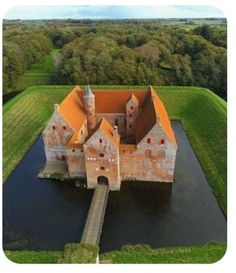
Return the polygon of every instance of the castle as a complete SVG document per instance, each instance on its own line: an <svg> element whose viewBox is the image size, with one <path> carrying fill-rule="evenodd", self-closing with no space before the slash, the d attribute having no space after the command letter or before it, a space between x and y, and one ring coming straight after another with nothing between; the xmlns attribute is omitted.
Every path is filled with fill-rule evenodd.
<svg viewBox="0 0 236 273"><path fill-rule="evenodd" d="M83 92L78 85L73 89L60 105L54 104L54 112L46 127L43 132L44 147L47 161L46 164L52 162L65 163L68 178L87 178L87 188L94 188L99 184L108 184L111 190L120 190L121 181L129 180L173 182L175 162L177 149L177 143L166 111L162 102L151 85L145 90L92 90L88 84Z"/></svg>

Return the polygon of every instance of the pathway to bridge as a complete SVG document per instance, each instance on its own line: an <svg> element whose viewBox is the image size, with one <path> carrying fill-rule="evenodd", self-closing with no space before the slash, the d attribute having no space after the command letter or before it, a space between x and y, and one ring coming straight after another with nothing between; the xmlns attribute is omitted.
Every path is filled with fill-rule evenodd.
<svg viewBox="0 0 236 273"><path fill-rule="evenodd" d="M100 240L102 229L104 219L107 203L109 193L109 189L108 185L98 185L95 190L90 207L85 225L82 236L81 241L81 243L98 244Z"/></svg>

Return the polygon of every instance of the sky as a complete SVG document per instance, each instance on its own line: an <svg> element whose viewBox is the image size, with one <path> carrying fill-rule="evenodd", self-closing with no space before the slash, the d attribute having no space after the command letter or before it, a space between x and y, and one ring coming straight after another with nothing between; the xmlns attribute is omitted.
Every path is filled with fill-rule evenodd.
<svg viewBox="0 0 236 273"><path fill-rule="evenodd" d="M67 18L76 19L121 19L138 18L142 19L147 18L194 18L217 17L225 17L222 11L216 7L210 6L19 6L8 10L4 17L6 19L69 19Z"/></svg>

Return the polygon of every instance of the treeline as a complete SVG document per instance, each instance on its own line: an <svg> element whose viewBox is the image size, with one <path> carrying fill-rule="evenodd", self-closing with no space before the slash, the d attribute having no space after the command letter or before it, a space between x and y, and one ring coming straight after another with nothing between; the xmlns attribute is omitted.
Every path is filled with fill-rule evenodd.
<svg viewBox="0 0 236 273"><path fill-rule="evenodd" d="M24 32L14 31L4 37L3 50L3 92L5 93L8 88L14 88L20 76L27 70L35 63L41 62L45 56L49 54L52 49L52 45L50 37L46 35L42 32L38 32L34 33L33 31L29 32L30 33Z"/></svg>
<svg viewBox="0 0 236 273"><path fill-rule="evenodd" d="M193 85L207 87L213 90L223 97L226 97L227 83L227 62L226 36L222 35L222 28L215 26L204 26L204 29L209 29L208 33L215 33L204 37L206 31L202 31L202 27L191 30L178 26L166 26L154 24L146 24L134 25L130 24L120 25L109 25L92 26L82 29L76 33L77 38L64 45L62 52L62 59L54 80L58 83L63 84L68 84L85 83L87 76L92 84L121 84L146 85L150 84L157 85ZM217 32L216 28L221 30ZM217 39L217 33L220 34Z"/></svg>
<svg viewBox="0 0 236 273"><path fill-rule="evenodd" d="M92 84L115 84L146 85L150 84L155 85L195 85L209 88L213 90L222 97L226 98L227 82L227 51L226 26L222 25L203 25L198 27L186 25L163 25L157 22L149 20L131 22L85 21L81 21L77 23L70 23L62 22L42 24L39 28L42 34L48 42L48 51L51 47L50 42L56 47L62 48L60 57L57 61L56 72L52 80L53 83L62 84L85 84L87 76ZM9 78L9 69L6 74Z"/></svg>

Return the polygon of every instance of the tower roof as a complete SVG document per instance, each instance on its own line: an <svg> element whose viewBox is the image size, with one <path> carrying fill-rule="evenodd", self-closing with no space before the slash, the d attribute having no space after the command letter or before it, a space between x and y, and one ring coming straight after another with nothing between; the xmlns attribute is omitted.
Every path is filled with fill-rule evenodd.
<svg viewBox="0 0 236 273"><path fill-rule="evenodd" d="M85 98L90 99L88 98L93 98L94 96L88 83L85 88L85 90L83 96Z"/></svg>

